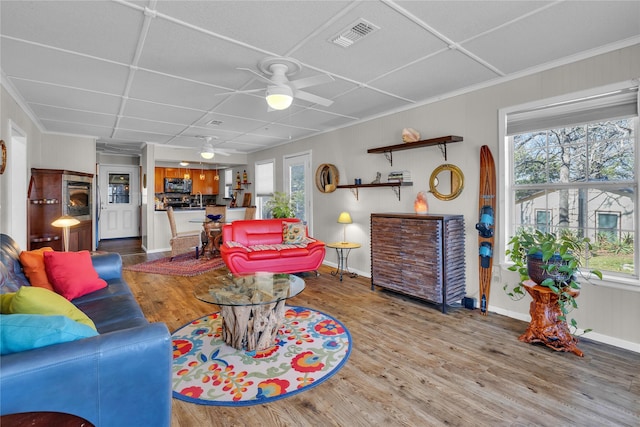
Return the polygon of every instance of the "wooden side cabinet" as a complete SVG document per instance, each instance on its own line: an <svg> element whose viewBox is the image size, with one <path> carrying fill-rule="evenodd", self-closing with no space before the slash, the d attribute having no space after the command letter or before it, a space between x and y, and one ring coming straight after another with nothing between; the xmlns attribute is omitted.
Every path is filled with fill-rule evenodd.
<svg viewBox="0 0 640 427"><path fill-rule="evenodd" d="M372 213L371 218L371 281L372 291L377 286L405 294L440 305L444 314L447 304L461 300L466 294L464 235L464 219L462 215L427 215L388 213Z"/></svg>
<svg viewBox="0 0 640 427"><path fill-rule="evenodd" d="M91 191L92 174L62 170L32 168L28 196L28 250L50 247L57 251L63 251L63 229L50 225L53 221L63 215L70 214L80 219L80 224L70 228L69 251L93 250L92 228L93 222L91 200ZM79 181L87 186L77 188L73 185ZM78 209L86 211L79 214Z"/></svg>

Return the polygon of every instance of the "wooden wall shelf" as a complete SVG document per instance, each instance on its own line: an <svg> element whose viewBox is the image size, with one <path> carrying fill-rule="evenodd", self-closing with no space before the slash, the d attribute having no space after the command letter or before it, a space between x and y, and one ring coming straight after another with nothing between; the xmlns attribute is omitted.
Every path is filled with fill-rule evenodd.
<svg viewBox="0 0 640 427"><path fill-rule="evenodd" d="M350 189L358 201L358 188L370 188L387 187L391 187L400 201L400 187L407 186L411 186L414 184L411 182L400 182L396 183L388 183L366 184L339 185L335 188L341 189L340 188Z"/></svg>
<svg viewBox="0 0 640 427"><path fill-rule="evenodd" d="M449 136L439 137L415 142L403 143L381 147L374 148L366 150L369 153L383 153L392 166L392 153L395 151L399 151L437 145L441 147L445 161L447 160L446 147L447 144L463 141L463 137L451 135Z"/></svg>

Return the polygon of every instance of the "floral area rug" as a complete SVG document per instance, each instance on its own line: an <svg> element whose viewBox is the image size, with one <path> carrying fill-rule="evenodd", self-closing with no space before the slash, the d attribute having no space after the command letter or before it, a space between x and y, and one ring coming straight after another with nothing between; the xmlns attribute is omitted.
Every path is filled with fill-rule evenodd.
<svg viewBox="0 0 640 427"><path fill-rule="evenodd" d="M173 333L173 397L188 402L205 405L232 406L246 406L266 403L296 394L318 385L327 380L343 366L350 355L352 343L350 334L344 325L334 318L321 312L302 307L287 306L285 310L285 319L273 347L260 351L248 352L235 349L225 344L221 337L222 325L220 313L214 313L193 321Z"/></svg>
<svg viewBox="0 0 640 427"><path fill-rule="evenodd" d="M204 256L200 256L197 260L194 253L190 252L184 254L178 255L171 261L171 257L167 257L142 263L124 267L125 270L158 274L184 276L193 276L201 274L211 270L217 269L225 266L224 261L219 257L214 257L209 259Z"/></svg>

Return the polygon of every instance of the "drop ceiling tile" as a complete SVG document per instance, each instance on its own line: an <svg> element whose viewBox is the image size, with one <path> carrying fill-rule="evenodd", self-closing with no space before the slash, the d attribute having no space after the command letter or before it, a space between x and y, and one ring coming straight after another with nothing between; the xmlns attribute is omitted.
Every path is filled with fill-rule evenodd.
<svg viewBox="0 0 640 427"><path fill-rule="evenodd" d="M532 12L554 2L552 1L534 1L399 1L395 3L405 9L417 18L455 43L463 41Z"/></svg>
<svg viewBox="0 0 640 427"><path fill-rule="evenodd" d="M43 120L68 122L72 122L104 127L111 128L115 123L116 116L112 114L102 114L84 111L80 111L37 104L29 104L30 107L35 114Z"/></svg>
<svg viewBox="0 0 640 427"><path fill-rule="evenodd" d="M369 88L364 87L356 90L345 93L337 98L331 108L332 112L357 119L363 119L410 105L408 101L401 99L395 98L391 96Z"/></svg>
<svg viewBox="0 0 640 427"><path fill-rule="evenodd" d="M477 83L499 77L498 75L484 66L457 51L449 50L438 55L417 63L393 74L374 81L375 86L386 91L393 92L403 97L417 101L437 97L464 87L469 87Z"/></svg>
<svg viewBox="0 0 640 427"><path fill-rule="evenodd" d="M219 1L213 2L194 1L190 2L158 2L157 11L178 19L250 45L264 51L264 56L271 54L278 56L288 55L291 48L351 3L346 1L243 1Z"/></svg>
<svg viewBox="0 0 640 427"><path fill-rule="evenodd" d="M132 98L171 105L193 108L206 111L210 109L223 99L217 95L223 92L219 89L216 89L208 85L180 79L141 70L135 71L135 73L129 94ZM162 91L157 89L162 87Z"/></svg>
<svg viewBox="0 0 640 427"><path fill-rule="evenodd" d="M359 82L367 82L381 75L402 66L406 63L447 47L443 42L416 24L381 2L362 2L347 14L338 19L328 28L309 41L294 54L296 58L307 63ZM328 41L360 18L364 19L381 28L371 33L348 48L341 47Z"/></svg>
<svg viewBox="0 0 640 427"><path fill-rule="evenodd" d="M134 118L138 118L173 123L189 125L195 122L206 113L203 111L190 109L167 105L163 105L134 99L128 99L123 112L123 116Z"/></svg>
<svg viewBox="0 0 640 427"><path fill-rule="evenodd" d="M110 94L119 95L123 93L129 72L129 68L108 62L71 54L11 40L2 40L2 48L1 67L8 77L17 76L21 78L74 88L89 90Z"/></svg>
<svg viewBox="0 0 640 427"><path fill-rule="evenodd" d="M123 140L142 141L152 143L164 144L170 141L174 137L171 135L167 135L149 132L140 132L132 130L121 129L117 129L112 137Z"/></svg>
<svg viewBox="0 0 640 427"><path fill-rule="evenodd" d="M470 51L493 64L503 71L509 73L521 71L542 64L562 59L585 50L595 49L616 41L636 37L640 34L640 2L573 2L559 3L536 14L487 34L464 45ZM549 31L539 31L542 22Z"/></svg>
<svg viewBox="0 0 640 427"><path fill-rule="evenodd" d="M77 1L71 2L49 1L2 1L2 12L0 16L0 25L2 33L17 38L31 41L49 46L104 58L125 63L132 61L143 20L143 13L111 1Z"/></svg>
<svg viewBox="0 0 640 427"><path fill-rule="evenodd" d="M10 79L12 84L22 96L24 100L28 103L40 104L89 112L113 114L117 114L120 104L120 97L82 90L66 88L18 79Z"/></svg>
<svg viewBox="0 0 640 427"><path fill-rule="evenodd" d="M155 18L152 22L139 63L140 67L198 81L214 84L222 88L236 88L250 81L252 77L243 72L238 71L236 67L253 67L265 54L224 40L214 37L160 18Z"/></svg>
<svg viewBox="0 0 640 427"><path fill-rule="evenodd" d="M136 118L122 117L118 124L118 128L125 130L133 130L141 132L147 132L165 134L176 134L181 132L187 127L184 125L164 122L160 122L155 120L148 120Z"/></svg>
<svg viewBox="0 0 640 427"><path fill-rule="evenodd" d="M88 124L64 122L48 120L41 120L41 122L47 132L74 135L78 135L97 138L108 137L111 135L112 127L94 126L88 125Z"/></svg>

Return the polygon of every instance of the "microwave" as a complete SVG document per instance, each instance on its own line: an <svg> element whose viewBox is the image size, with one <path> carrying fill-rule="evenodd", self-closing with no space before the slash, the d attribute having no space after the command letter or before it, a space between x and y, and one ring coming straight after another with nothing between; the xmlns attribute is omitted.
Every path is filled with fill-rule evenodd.
<svg viewBox="0 0 640 427"><path fill-rule="evenodd" d="M164 193L175 193L190 194L192 191L192 179L175 178L164 178Z"/></svg>

